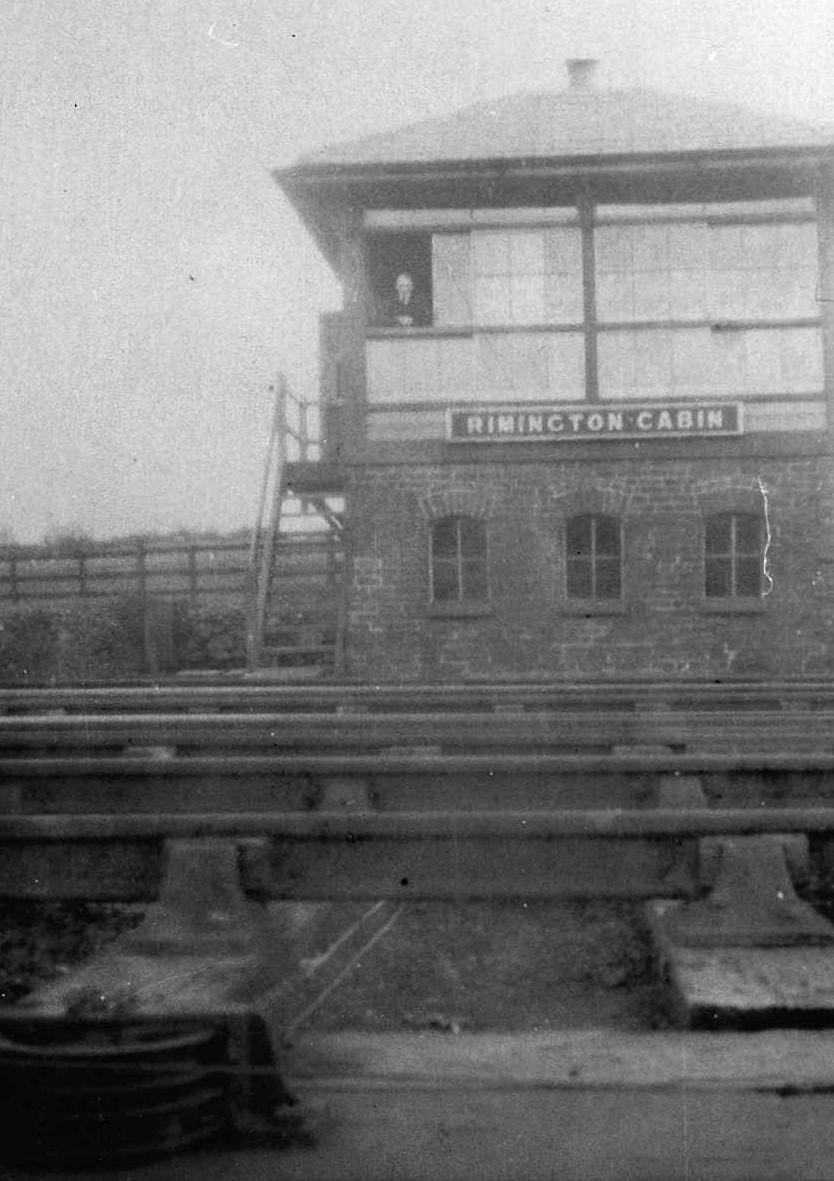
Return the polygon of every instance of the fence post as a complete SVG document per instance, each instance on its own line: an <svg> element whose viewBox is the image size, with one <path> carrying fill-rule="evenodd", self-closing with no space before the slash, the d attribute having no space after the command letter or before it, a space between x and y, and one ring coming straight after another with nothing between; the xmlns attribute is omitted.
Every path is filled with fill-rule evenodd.
<svg viewBox="0 0 834 1181"><path fill-rule="evenodd" d="M143 538L139 538L136 544L136 557L141 616L143 645L143 653L146 670L153 672L156 661L155 649L152 643L150 623L148 585L148 576L146 558L146 546Z"/></svg>
<svg viewBox="0 0 834 1181"><path fill-rule="evenodd" d="M86 556L81 552L78 557L78 567L79 593L82 603L87 597L86 562Z"/></svg>
<svg viewBox="0 0 834 1181"><path fill-rule="evenodd" d="M352 531L346 521L342 534L342 556L341 577L338 587L338 603L334 658L334 673L336 677L344 677L347 672L347 646L349 607L349 591L351 579L353 556Z"/></svg>
<svg viewBox="0 0 834 1181"><path fill-rule="evenodd" d="M139 591L141 601L143 617L147 615L148 587L145 540L140 538L137 543L137 550L136 554Z"/></svg>
<svg viewBox="0 0 834 1181"><path fill-rule="evenodd" d="M17 561L13 551L9 551L8 559L9 565L10 587L11 600L16 604L19 600L19 589L17 575Z"/></svg>
<svg viewBox="0 0 834 1181"><path fill-rule="evenodd" d="M197 549L195 543L190 543L188 547L188 563L189 577L190 597L192 605L196 606L198 602L198 581L197 558Z"/></svg>
<svg viewBox="0 0 834 1181"><path fill-rule="evenodd" d="M336 537L334 527L330 525L327 535L326 568L326 578L328 594L335 596L338 586L337 578L336 555Z"/></svg>

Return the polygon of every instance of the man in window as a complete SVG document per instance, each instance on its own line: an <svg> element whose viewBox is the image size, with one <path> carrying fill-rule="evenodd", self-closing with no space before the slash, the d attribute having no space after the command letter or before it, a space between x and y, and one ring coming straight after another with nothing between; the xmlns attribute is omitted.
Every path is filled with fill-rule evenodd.
<svg viewBox="0 0 834 1181"><path fill-rule="evenodd" d="M390 316L390 321L393 326L406 327L422 326L430 323L429 311L425 298L415 287L414 279L408 271L402 271L396 277L394 294L391 305Z"/></svg>

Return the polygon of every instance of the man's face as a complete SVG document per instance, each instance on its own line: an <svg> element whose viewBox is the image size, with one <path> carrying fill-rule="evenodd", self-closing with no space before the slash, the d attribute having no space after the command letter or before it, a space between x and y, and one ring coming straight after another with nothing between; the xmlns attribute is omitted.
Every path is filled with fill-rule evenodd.
<svg viewBox="0 0 834 1181"><path fill-rule="evenodd" d="M409 274L404 273L399 275L396 280L396 289L400 302L407 303L410 299L413 292L413 280Z"/></svg>

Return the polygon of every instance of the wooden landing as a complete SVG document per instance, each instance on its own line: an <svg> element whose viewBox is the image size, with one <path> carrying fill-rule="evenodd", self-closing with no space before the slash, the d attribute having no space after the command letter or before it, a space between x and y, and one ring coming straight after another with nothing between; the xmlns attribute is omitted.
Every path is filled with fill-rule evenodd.
<svg viewBox="0 0 834 1181"><path fill-rule="evenodd" d="M607 1178L618 1181L819 1181L834 1177L834 1034L785 1031L742 1035L661 1033L630 1035L598 1030L534 1035L325 1035L311 1037L292 1051L286 1071L310 1118L315 1144L279 1147L261 1144L242 1149L197 1153L129 1170L131 1181L286 1181L563 1181ZM124 1181L125 1172L96 1173L100 1181Z"/></svg>
<svg viewBox="0 0 834 1181"><path fill-rule="evenodd" d="M286 481L290 495L307 494L339 495L343 493L345 482L344 470L337 464L323 461L291 461L286 464Z"/></svg>

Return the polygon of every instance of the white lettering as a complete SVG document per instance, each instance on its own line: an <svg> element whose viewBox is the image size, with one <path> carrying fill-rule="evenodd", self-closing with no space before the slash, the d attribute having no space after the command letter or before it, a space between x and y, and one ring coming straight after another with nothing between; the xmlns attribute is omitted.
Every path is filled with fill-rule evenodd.
<svg viewBox="0 0 834 1181"><path fill-rule="evenodd" d="M451 438L482 438L507 439L597 435L601 436L681 433L701 433L737 431L736 410L720 403L670 404L637 404L615 409L610 405L593 405L584 409L568 406L544 406L538 410L527 410L510 404L490 409L486 407L470 411L463 408L451 411Z"/></svg>

